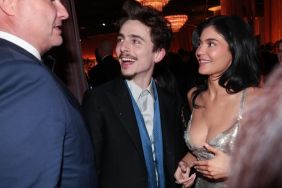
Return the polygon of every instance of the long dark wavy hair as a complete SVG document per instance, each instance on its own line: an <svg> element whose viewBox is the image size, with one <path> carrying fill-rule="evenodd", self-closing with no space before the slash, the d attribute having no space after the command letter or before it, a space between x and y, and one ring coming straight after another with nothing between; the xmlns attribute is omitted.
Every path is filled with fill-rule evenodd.
<svg viewBox="0 0 282 188"><path fill-rule="evenodd" d="M117 21L115 25L120 29L120 28L126 21L131 20L137 20L139 21L150 28L152 42L154 45L153 50L154 52L158 50L164 48L167 52L169 49L171 44L172 36L172 32L170 24L161 14L160 12L148 6L143 6L138 2L134 0L127 0L123 5L122 9L121 18Z"/></svg>
<svg viewBox="0 0 282 188"><path fill-rule="evenodd" d="M232 55L232 62L230 66L219 78L219 85L225 88L227 92L231 94L239 92L249 87L258 87L260 82L260 76L259 63L257 51L257 42L254 36L250 25L245 22L240 17L234 16L216 16L206 20L197 26L192 35L192 43L194 48L197 49L199 43L200 37L204 29L211 26L220 34L222 35L228 44L230 51ZM203 76L197 84L195 90L192 95L192 106L198 108L199 106L195 102L197 96L208 88L208 76Z"/></svg>

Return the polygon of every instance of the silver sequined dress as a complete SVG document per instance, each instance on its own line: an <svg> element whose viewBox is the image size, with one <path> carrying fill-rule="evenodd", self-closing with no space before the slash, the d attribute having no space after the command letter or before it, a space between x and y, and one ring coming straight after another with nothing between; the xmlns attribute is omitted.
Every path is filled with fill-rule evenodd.
<svg viewBox="0 0 282 188"><path fill-rule="evenodd" d="M217 148L226 153L229 154L233 151L235 142L238 135L240 125L240 121L242 118L243 107L244 105L245 91L243 91L242 94L240 105L240 107L237 118L233 125L230 128L219 134L208 142L209 145L213 147ZM192 113L185 132L184 137L187 145L189 149L198 160L206 160L214 158L214 154L209 152L205 148L201 147L203 148L196 147L191 144L189 135L191 124L193 113ZM212 180L205 178L198 173L197 178L195 184L195 188L225 188L224 181L218 181Z"/></svg>

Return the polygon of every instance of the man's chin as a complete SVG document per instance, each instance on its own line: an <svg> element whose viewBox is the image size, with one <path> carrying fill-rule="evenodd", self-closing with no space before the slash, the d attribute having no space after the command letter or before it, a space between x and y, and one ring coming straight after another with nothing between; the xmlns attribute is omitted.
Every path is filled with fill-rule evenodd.
<svg viewBox="0 0 282 188"><path fill-rule="evenodd" d="M130 80L132 80L134 78L135 74L128 74L122 73L122 75L125 79Z"/></svg>
<svg viewBox="0 0 282 188"><path fill-rule="evenodd" d="M57 40L52 40L51 42L47 43L46 44L43 49L40 49L43 51L40 51L40 54L43 54L50 50L51 48L56 47L62 45L63 41L62 38Z"/></svg>
<svg viewBox="0 0 282 188"><path fill-rule="evenodd" d="M60 36L56 37L56 38L52 40L52 46L58 46L62 45L63 41L62 37Z"/></svg>

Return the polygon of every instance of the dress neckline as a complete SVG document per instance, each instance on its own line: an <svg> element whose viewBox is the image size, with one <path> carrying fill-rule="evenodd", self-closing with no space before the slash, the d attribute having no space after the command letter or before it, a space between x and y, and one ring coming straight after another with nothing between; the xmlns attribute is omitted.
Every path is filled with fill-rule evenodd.
<svg viewBox="0 0 282 188"><path fill-rule="evenodd" d="M240 101L240 106L238 114L236 119L232 126L231 126L223 131L217 134L212 138L208 140L206 140L206 144L207 142L210 146L211 144L223 135L227 134L229 132L233 129L240 125L240 121L243 117L243 112L245 100L246 93L246 89L242 91L242 93ZM190 140L189 137L191 124L193 116L193 111L195 110L192 110L189 122L188 123L186 133L186 139L188 139L188 140L190 144L189 144L192 148L196 149L196 148L200 149L204 147L198 147L193 145Z"/></svg>

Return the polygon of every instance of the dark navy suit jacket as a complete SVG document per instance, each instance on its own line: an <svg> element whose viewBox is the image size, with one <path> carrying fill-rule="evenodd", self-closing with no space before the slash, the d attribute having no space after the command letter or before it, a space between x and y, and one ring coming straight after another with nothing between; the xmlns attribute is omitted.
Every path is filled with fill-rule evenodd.
<svg viewBox="0 0 282 188"><path fill-rule="evenodd" d="M69 188L92 188L96 187L96 176L94 168L94 154L89 132L80 113L78 103L41 62L32 55L23 49L5 40L0 39L0 187L11 188L31 188L29 187L44 188L62 187Z"/></svg>

